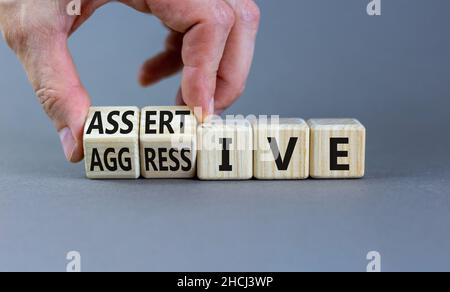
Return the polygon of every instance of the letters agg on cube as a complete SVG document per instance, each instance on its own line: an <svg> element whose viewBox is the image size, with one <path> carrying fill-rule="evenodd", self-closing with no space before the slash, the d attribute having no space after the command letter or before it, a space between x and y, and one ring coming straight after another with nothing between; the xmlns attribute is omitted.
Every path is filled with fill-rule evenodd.
<svg viewBox="0 0 450 292"><path fill-rule="evenodd" d="M364 126L356 119L312 119L308 121L311 133L310 156L310 175L314 178L360 178L364 176L365 170L365 147L366 131Z"/></svg>
<svg viewBox="0 0 450 292"><path fill-rule="evenodd" d="M305 179L309 177L309 144L310 134L308 124L302 119L296 119L280 119L258 120L253 123L255 152L254 153L254 176L258 179Z"/></svg>
<svg viewBox="0 0 450 292"><path fill-rule="evenodd" d="M139 109L136 107L91 107L89 111L84 131L84 146L86 174L88 178L95 179L135 179L140 176L139 153Z"/></svg>
<svg viewBox="0 0 450 292"><path fill-rule="evenodd" d="M199 179L204 180L244 180L251 179L253 175L253 136L251 124L248 120L240 119L226 120L216 119L199 126L197 131L199 148L197 174Z"/></svg>
<svg viewBox="0 0 450 292"><path fill-rule="evenodd" d="M140 144L141 156L141 173L144 178L191 178L195 176L196 172L196 159L197 155L196 140L196 135L197 121L192 111L187 107L173 107L147 107L142 109L141 116Z"/></svg>

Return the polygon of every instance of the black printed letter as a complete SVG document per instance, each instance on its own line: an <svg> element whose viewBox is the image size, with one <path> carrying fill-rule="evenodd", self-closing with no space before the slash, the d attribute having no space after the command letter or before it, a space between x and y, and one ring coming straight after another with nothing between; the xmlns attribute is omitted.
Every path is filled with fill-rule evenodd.
<svg viewBox="0 0 450 292"><path fill-rule="evenodd" d="M230 165L230 150L229 148L232 143L232 139L230 138L222 138L218 140L220 141L219 142L222 146L222 163L219 167L219 171L232 171L232 165Z"/></svg>
<svg viewBox="0 0 450 292"><path fill-rule="evenodd" d="M91 134L94 129L98 129L99 133L99 134L103 134L103 125L101 116L101 112L98 111L94 113L93 117L89 126L86 134Z"/></svg>
<svg viewBox="0 0 450 292"><path fill-rule="evenodd" d="M92 151L92 155L90 171L92 172L95 171L95 167L98 166L100 170L101 171L103 172L104 170L99 153L97 148L93 148Z"/></svg>
<svg viewBox="0 0 450 292"><path fill-rule="evenodd" d="M297 143L298 139L297 137L292 137L290 138L284 160L281 156L281 155L276 138L270 137L268 137L268 141L275 159L276 165L278 170L282 171L286 171L288 169L294 150Z"/></svg>
<svg viewBox="0 0 450 292"><path fill-rule="evenodd" d="M350 170L350 166L346 164L342 165L338 164L338 157L348 157L348 152L346 151L338 151L338 145L341 144L349 144L349 139L347 138L330 138L330 170L335 171L348 171Z"/></svg>

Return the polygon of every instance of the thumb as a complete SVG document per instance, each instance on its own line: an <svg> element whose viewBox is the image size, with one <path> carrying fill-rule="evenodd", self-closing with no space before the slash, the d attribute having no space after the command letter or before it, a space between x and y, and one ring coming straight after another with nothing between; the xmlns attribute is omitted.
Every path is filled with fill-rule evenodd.
<svg viewBox="0 0 450 292"><path fill-rule="evenodd" d="M90 100L87 93L80 80L71 56L67 46L67 37L63 35L58 37L54 36L50 42L44 42L40 41L38 45L34 46L28 46L28 51L22 54L18 54L26 70L37 97L44 110L52 121L59 135L66 158L72 162L80 162L83 158L83 128L90 104Z"/></svg>

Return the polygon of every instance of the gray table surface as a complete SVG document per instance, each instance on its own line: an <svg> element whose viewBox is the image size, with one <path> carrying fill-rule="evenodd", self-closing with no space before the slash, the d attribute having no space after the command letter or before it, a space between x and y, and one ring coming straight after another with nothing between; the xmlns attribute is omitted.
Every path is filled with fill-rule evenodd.
<svg viewBox="0 0 450 292"><path fill-rule="evenodd" d="M360 1L301 1L260 1L263 17L255 62L246 93L229 113L270 113L303 117L351 116L359 118L367 128L367 176L362 180L206 182L183 180L92 181L85 179L83 165L70 165L65 162L57 138L45 116L40 110L18 62L4 44L0 42L0 154L0 271L65 271L67 251L75 250L81 253L84 271L366 271L366 254L373 250L381 252L383 271L413 271L450 270L450 95L450 2L443 1L383 1L383 17L368 18ZM177 90L178 76L146 91L136 87L134 76L140 62L159 49L165 33L156 21L118 5L109 5L71 39L71 46L82 77L96 105L129 105L170 104ZM131 33L141 26L148 27L148 39Z"/></svg>

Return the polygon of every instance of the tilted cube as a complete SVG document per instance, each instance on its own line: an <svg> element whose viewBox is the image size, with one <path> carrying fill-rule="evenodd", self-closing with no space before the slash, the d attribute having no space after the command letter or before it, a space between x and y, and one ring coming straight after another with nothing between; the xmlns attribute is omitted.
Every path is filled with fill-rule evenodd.
<svg viewBox="0 0 450 292"><path fill-rule="evenodd" d="M190 178L194 177L196 173L197 144L196 135L197 121L192 111L187 107L171 106L173 107L147 107L142 109L141 114L140 148L141 154L141 173L144 178Z"/></svg>

